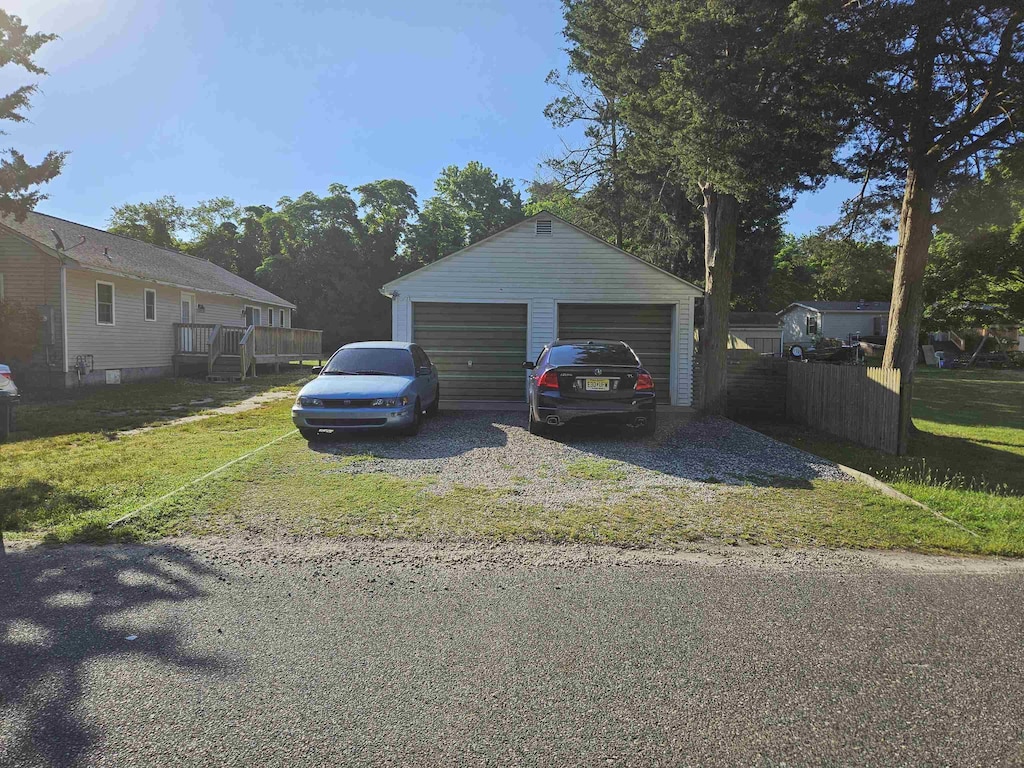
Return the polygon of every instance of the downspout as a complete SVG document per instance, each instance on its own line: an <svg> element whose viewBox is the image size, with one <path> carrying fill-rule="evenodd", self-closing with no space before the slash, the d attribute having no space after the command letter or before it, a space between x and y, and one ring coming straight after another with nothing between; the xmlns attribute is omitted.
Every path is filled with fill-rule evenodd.
<svg viewBox="0 0 1024 768"><path fill-rule="evenodd" d="M65 375L69 372L68 347L68 323L67 312L68 308L67 297L66 264L62 258L60 269L61 297L61 313L63 356L63 368ZM65 387L66 385L66 375L65 377Z"/></svg>

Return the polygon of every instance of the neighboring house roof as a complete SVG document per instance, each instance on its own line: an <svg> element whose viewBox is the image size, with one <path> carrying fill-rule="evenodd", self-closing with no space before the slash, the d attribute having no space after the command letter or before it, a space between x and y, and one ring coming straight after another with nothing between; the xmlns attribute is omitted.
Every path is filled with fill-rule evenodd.
<svg viewBox="0 0 1024 768"><path fill-rule="evenodd" d="M774 312L729 312L729 327L744 327L767 326L774 328L778 328L780 323L779 319Z"/></svg>
<svg viewBox="0 0 1024 768"><path fill-rule="evenodd" d="M791 304L776 314L783 315L794 307L800 307L820 312L851 312L874 313L888 313L890 308L890 302L883 302L871 301L867 302L849 301L799 301Z"/></svg>
<svg viewBox="0 0 1024 768"><path fill-rule="evenodd" d="M394 288L413 276L423 272L474 249L480 245L514 228L539 218L549 218L560 222L603 245L627 256L647 267L688 286L703 294L704 290L693 284L655 265L640 257L626 251L546 210L542 210L536 214L514 223L455 252L399 277L384 285L379 291L386 296L391 297Z"/></svg>
<svg viewBox="0 0 1024 768"><path fill-rule="evenodd" d="M84 269L170 285L208 293L226 295L295 309L295 305L227 270L209 261L134 239L36 212L30 212L24 221L18 223L13 216L0 216L0 226L30 240L55 257L69 260ZM59 236L64 249L58 247L53 232Z"/></svg>

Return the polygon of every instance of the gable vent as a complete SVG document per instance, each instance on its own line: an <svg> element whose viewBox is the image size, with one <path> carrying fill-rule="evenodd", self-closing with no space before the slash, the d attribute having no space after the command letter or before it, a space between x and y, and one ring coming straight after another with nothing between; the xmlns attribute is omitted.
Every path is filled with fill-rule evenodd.
<svg viewBox="0 0 1024 768"><path fill-rule="evenodd" d="M538 220L535 223L536 227L535 236L552 236L552 220Z"/></svg>

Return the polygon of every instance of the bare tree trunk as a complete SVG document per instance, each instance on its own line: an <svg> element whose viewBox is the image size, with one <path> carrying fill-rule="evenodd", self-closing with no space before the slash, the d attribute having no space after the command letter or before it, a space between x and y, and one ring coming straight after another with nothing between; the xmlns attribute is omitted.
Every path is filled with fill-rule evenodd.
<svg viewBox="0 0 1024 768"><path fill-rule="evenodd" d="M733 195L717 193L711 185L703 187L705 232L705 261L706 293L704 303L704 324L702 336L703 370L703 413L724 415L727 404L727 368L728 318L731 300L731 288L735 260L738 213L738 201Z"/></svg>
<svg viewBox="0 0 1024 768"><path fill-rule="evenodd" d="M900 217L897 253L887 337L883 363L883 368L898 368L901 372L901 397L898 454L906 454L908 437L912 427L911 412L914 369L917 361L919 336L923 309L923 278L932 236L932 202L937 174L935 168L929 165L912 163L908 170Z"/></svg>

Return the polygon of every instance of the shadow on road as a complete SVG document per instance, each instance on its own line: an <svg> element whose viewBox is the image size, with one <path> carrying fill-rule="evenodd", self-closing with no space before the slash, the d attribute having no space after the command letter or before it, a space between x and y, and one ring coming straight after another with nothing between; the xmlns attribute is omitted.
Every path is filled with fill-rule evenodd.
<svg viewBox="0 0 1024 768"><path fill-rule="evenodd" d="M0 762L9 765L49 764L60 765L76 764L97 742L97 735L82 718L87 669L98 660L122 654L131 654L162 663L211 673L226 666L217 658L193 656L184 650L181 637L175 629L153 628L151 623L136 630L130 629L134 611L196 600L206 593L200 581L217 573L180 550L163 547L106 548L70 547L55 550L41 547L26 551L7 551L0 559L0 684ZM126 639L137 631L137 641Z"/></svg>

